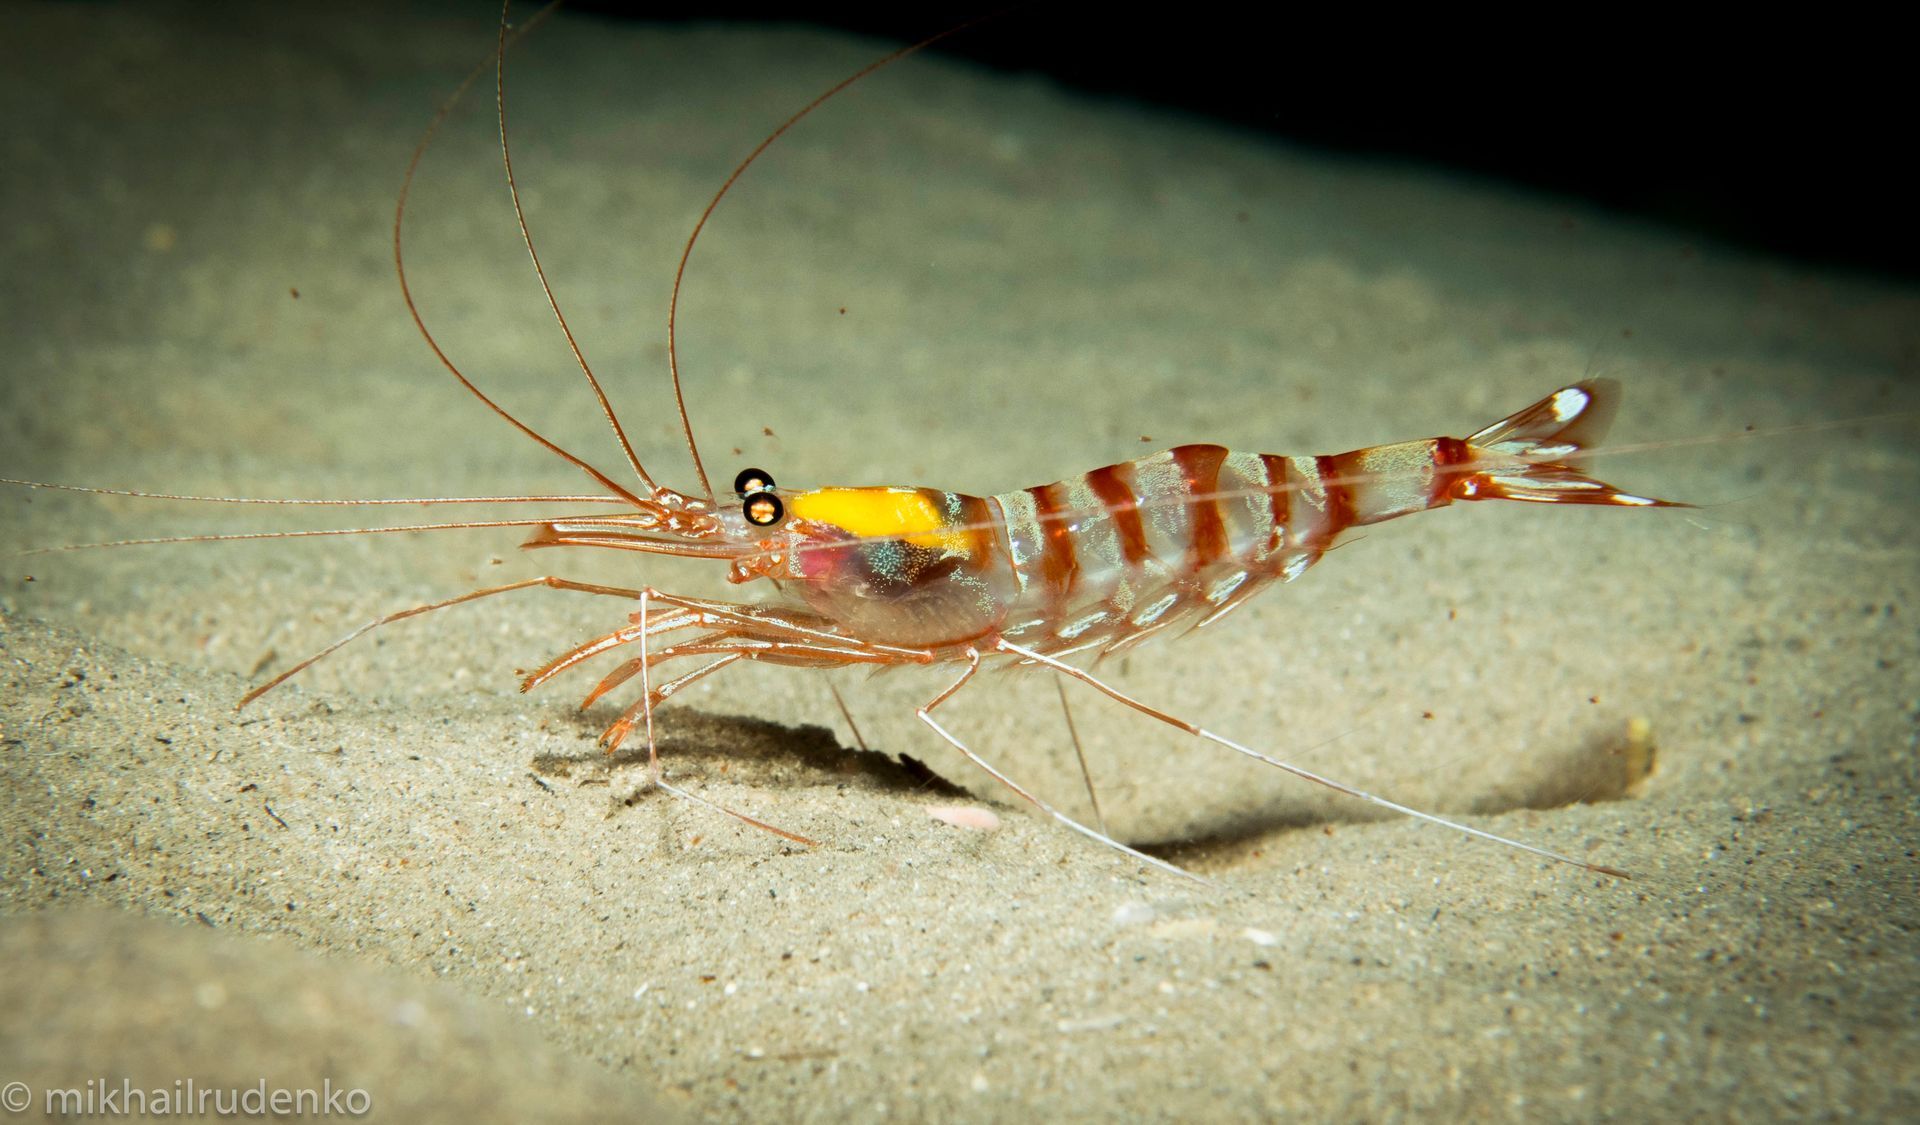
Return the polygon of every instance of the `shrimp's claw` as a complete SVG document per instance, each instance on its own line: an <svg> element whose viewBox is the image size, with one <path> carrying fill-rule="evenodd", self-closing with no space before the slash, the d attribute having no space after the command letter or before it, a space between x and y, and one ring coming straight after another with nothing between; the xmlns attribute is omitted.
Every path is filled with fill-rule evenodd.
<svg viewBox="0 0 1920 1125"><path fill-rule="evenodd" d="M631 733L635 725L633 722L623 717L606 728L597 740L606 754L610 756L615 753Z"/></svg>
<svg viewBox="0 0 1920 1125"><path fill-rule="evenodd" d="M1461 460L1454 470L1457 475L1449 489L1452 500L1502 499L1546 503L1568 503L1639 507L1690 507L1694 505L1629 493L1577 471L1574 465L1592 457L1611 424L1619 403L1620 385L1612 379L1590 379L1564 387L1463 440L1457 453Z"/></svg>

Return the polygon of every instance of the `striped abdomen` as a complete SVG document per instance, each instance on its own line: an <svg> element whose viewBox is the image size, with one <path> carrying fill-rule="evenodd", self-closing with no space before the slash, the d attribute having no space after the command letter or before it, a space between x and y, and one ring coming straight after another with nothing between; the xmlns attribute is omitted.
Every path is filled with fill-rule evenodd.
<svg viewBox="0 0 1920 1125"><path fill-rule="evenodd" d="M1462 442L1443 438L1374 447L1339 455L1294 457L1237 452L1213 445L1184 445L1146 458L1106 466L1071 479L992 497L1005 520L1006 545L1018 591L1001 631L1014 642L1051 651L1128 644L1182 619L1202 614L1201 623L1223 614L1273 579L1289 580L1308 568L1348 528L1447 503L1445 467L1466 458Z"/></svg>
<svg viewBox="0 0 1920 1125"><path fill-rule="evenodd" d="M1274 579L1290 580L1311 566L1346 530L1461 500L1494 499L1634 507L1673 506L1671 502L1630 494L1582 474L1574 463L1603 437L1619 392L1609 380L1589 380L1563 388L1464 439L1444 437L1370 447L1334 455L1294 457L1236 452L1214 445L1187 445L1057 482L987 498L916 488L830 488L790 495L786 547L791 561L760 557L746 572L796 580L809 607L866 642L949 650L996 636L1052 656L1071 650L1128 646L1181 619L1213 620Z"/></svg>

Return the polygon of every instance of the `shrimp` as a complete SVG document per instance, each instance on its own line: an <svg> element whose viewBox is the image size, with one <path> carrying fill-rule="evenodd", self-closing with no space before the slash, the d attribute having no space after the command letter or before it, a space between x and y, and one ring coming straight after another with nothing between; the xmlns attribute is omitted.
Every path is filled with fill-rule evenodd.
<svg viewBox="0 0 1920 1125"><path fill-rule="evenodd" d="M1204 628L1273 583L1296 579L1351 529L1463 501L1490 499L1645 508L1686 506L1622 491L1574 468L1602 438L1618 402L1618 385L1598 379L1572 384L1465 438L1439 437L1307 457L1237 452L1213 445L1186 445L1053 483L983 498L926 487L874 486L784 490L759 468L739 473L731 507L656 485L633 514L557 520L539 526L525 547L590 547L727 560L731 583L770 582L772 597L749 604L680 597L647 587L622 593L642 602L626 626L578 645L524 679L529 690L592 657L632 645L640 652L605 675L586 697L589 704L640 675L641 695L600 737L611 752L644 723L653 760L652 709L682 688L743 659L805 668L949 664L962 666L952 684L915 711L917 718L984 772L1065 826L1156 865L1167 866L1060 812L972 750L933 716L992 658L1051 670L1190 735L1373 804L1603 873L1621 874L1415 810L1293 765L1136 699L1066 660L1076 653L1120 653L1182 622ZM703 662L663 683L651 682L655 666L692 658Z"/></svg>
<svg viewBox="0 0 1920 1125"><path fill-rule="evenodd" d="M547 278L520 200L508 141L505 63L511 35L504 10L493 65L502 159L521 235L551 310L635 480L630 485L550 439L493 400L457 366L431 333L408 285L402 235L412 177L440 119L418 145L395 211L392 248L404 302L426 344L463 390L524 436L588 476L590 495L438 498L383 502L605 504L614 511L257 536L522 526L532 529L524 548L594 548L725 562L729 582L763 588L760 600L729 601L681 595L650 586L590 583L552 574L478 589L379 617L246 693L244 707L355 639L387 624L468 602L536 587L638 602L624 625L574 645L522 678L529 691L593 659L613 652L627 656L591 686L583 708L638 680L638 692L599 738L609 754L639 734L647 746L649 783L683 798L700 800L669 783L659 760L654 711L680 691L743 661L810 669L947 666L954 678L914 711L918 720L980 770L1061 825L1151 866L1183 875L1185 871L1064 813L957 737L935 715L992 663L1049 671L1204 742L1392 811L1595 872L1625 874L1415 809L1301 767L1126 693L1071 660L1120 653L1182 625L1205 628L1272 584L1295 580L1354 529L1462 501L1490 500L1651 508L1686 506L1627 492L1580 473L1618 408L1618 387L1605 379L1576 382L1464 438L1435 437L1313 457L1241 452L1214 445L1185 445L1048 484L982 497L937 488L882 485L788 488L759 467L740 470L725 495L712 486L688 417L674 337L681 283L699 236L722 199L759 155L809 112L852 83L943 35L891 54L821 94L762 141L710 199L682 249L668 312L667 357L680 426L698 485L684 491L662 484L648 471L581 350ZM814 842L732 810L721 810L792 841Z"/></svg>

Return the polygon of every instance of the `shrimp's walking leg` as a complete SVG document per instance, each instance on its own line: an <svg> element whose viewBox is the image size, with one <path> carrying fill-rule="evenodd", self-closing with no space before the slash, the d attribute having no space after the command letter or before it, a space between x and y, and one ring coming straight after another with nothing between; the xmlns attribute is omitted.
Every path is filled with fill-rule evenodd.
<svg viewBox="0 0 1920 1125"><path fill-rule="evenodd" d="M1099 802L1083 747L1078 735L1064 687L1064 682L1056 678L1055 682L1065 721L1096 821L1103 833L1108 833L1109 829Z"/></svg>
<svg viewBox="0 0 1920 1125"><path fill-rule="evenodd" d="M1453 829L1469 835L1591 871L1621 878L1631 878L1626 872L1608 866L1590 863L1400 804L1257 751L1137 700L1084 671L1059 660L1001 639L995 644L996 650L1028 662L1040 664L1085 683L1118 702L1187 733L1325 787L1408 816Z"/></svg>
<svg viewBox="0 0 1920 1125"><path fill-rule="evenodd" d="M653 716L653 696L649 655L648 632L644 625L649 615L649 604L653 591L649 586L640 592L640 608L637 615L642 625L639 638L640 650L640 672L642 679L642 694L641 705L643 710L649 763L648 774L651 781L657 785L664 779L659 766Z"/></svg>
<svg viewBox="0 0 1920 1125"><path fill-rule="evenodd" d="M933 718L931 712L954 695L975 676L980 666L980 653L970 647L966 652L968 665L955 682L926 704L916 710L917 717L976 766L1007 788L1065 826L1088 837L1160 869L1204 883L1205 879L1170 863L1128 846L1067 816L1018 784L1010 777L987 762L948 731Z"/></svg>
<svg viewBox="0 0 1920 1125"><path fill-rule="evenodd" d="M856 724L849 708L841 694L831 680L827 680L827 685L832 697L844 719L848 724L854 740L859 750L866 753L869 749Z"/></svg>
<svg viewBox="0 0 1920 1125"><path fill-rule="evenodd" d="M640 622L587 641L560 655L533 673L524 673L520 691L530 691L562 672L599 654L632 642L644 631L651 635L691 627L701 623L694 614L677 612L673 614L664 614L651 621ZM629 668L611 675L580 704L583 709L592 704L606 690L616 686L639 668L636 663Z"/></svg>
<svg viewBox="0 0 1920 1125"><path fill-rule="evenodd" d="M636 708L643 712L649 761L647 776L649 784L673 796L725 814L751 826L803 845L817 846L817 841L708 800L668 782L659 763L653 718L655 700L648 647L648 630L642 627L638 638L640 646L639 671L642 678L642 698ZM728 655L662 686L661 698L687 683L711 673L739 659L739 655ZM625 736L623 728L630 727L633 711L629 710L602 738L603 742L613 735L609 750ZM654 593L650 587L639 591L640 609L636 617L641 623L647 620Z"/></svg>
<svg viewBox="0 0 1920 1125"><path fill-rule="evenodd" d="M751 816L715 803L670 783L662 776L651 778L651 784L673 796L724 814L751 826L788 840L807 846L819 846L819 842L803 835L786 830Z"/></svg>
<svg viewBox="0 0 1920 1125"><path fill-rule="evenodd" d="M249 691L236 706L236 710L243 708L302 671L373 629L411 617L491 596L539 586L557 589L627 598L639 597L642 591L580 582L553 576L542 576L503 585L479 589L445 600L421 605L383 616L365 624L260 686Z"/></svg>
<svg viewBox="0 0 1920 1125"><path fill-rule="evenodd" d="M736 652L728 654L679 676L655 689L648 690L641 700L633 704L612 724L603 732L597 741L610 753L617 749L631 731L637 717L653 706L663 703L678 690L743 658L745 654ZM654 654L648 661L649 665L681 654L669 651ZM650 768L657 768L657 756L650 752Z"/></svg>
<svg viewBox="0 0 1920 1125"><path fill-rule="evenodd" d="M826 667L852 663L926 663L929 658L925 651L864 643L822 628L811 628L797 620L750 606L679 597L648 587L645 600L666 607L653 616L634 614L630 625L585 642L524 677L521 691L531 690L556 675L592 657L647 636L656 636L695 626L718 629L708 640L716 641L729 636L747 637L741 644L759 650L751 655L764 660L776 659L775 649L819 656L820 660L801 659L787 662ZM614 672L580 705L584 707L639 670L638 662L630 662ZM642 592L635 590L631 595L638 599Z"/></svg>

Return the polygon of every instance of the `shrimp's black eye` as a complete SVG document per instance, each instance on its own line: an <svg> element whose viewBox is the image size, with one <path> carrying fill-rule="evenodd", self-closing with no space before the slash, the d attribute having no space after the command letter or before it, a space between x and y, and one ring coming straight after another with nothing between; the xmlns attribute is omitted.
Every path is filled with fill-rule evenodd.
<svg viewBox="0 0 1920 1125"><path fill-rule="evenodd" d="M744 498L752 493L771 491L776 486L772 476L763 470L756 468L744 469L736 476L733 487L735 494Z"/></svg>
<svg viewBox="0 0 1920 1125"><path fill-rule="evenodd" d="M761 527L770 527L780 522L784 515L784 507L778 497L771 492L757 491L745 496L743 503L743 514L748 523Z"/></svg>

